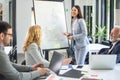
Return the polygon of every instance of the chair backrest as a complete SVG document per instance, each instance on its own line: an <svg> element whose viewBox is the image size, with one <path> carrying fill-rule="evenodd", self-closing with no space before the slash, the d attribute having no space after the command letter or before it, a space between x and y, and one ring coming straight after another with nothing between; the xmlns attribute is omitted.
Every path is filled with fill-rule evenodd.
<svg viewBox="0 0 120 80"><path fill-rule="evenodd" d="M93 37L91 36L87 36L90 43L94 42L93 41Z"/></svg>
<svg viewBox="0 0 120 80"><path fill-rule="evenodd" d="M14 46L10 51L8 55L10 60L10 61L16 63L17 61L17 46Z"/></svg>
<svg viewBox="0 0 120 80"><path fill-rule="evenodd" d="M21 65L26 65L26 60L23 60L21 63Z"/></svg>
<svg viewBox="0 0 120 80"><path fill-rule="evenodd" d="M110 48L103 48L97 53L99 54L103 54Z"/></svg>

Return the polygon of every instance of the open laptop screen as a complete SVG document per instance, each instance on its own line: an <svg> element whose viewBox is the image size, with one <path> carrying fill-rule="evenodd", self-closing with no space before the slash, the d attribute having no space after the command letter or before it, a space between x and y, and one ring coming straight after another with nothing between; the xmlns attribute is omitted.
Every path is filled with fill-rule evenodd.
<svg viewBox="0 0 120 80"><path fill-rule="evenodd" d="M62 65L62 63L64 59L64 55L61 54L55 51L54 50L53 55L50 62L49 69L51 70L58 75L61 67Z"/></svg>
<svg viewBox="0 0 120 80"><path fill-rule="evenodd" d="M55 51L54 50L53 54L49 67L50 71L51 70L58 75L61 76L69 77L74 78L80 78L82 76L81 71L73 69L72 69L68 71L63 74L59 74L60 69L62 65L62 63L64 59L64 55L61 54Z"/></svg>

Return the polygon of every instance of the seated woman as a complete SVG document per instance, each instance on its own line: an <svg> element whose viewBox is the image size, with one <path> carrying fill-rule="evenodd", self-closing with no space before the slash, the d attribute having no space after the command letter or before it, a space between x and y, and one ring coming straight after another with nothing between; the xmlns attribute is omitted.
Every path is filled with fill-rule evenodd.
<svg viewBox="0 0 120 80"><path fill-rule="evenodd" d="M49 64L50 62L46 60L43 56L43 54L40 47L41 41L41 27L38 25L34 25L30 27L29 27L26 37L25 42L23 48L23 52L24 50L26 63L28 65L33 65L37 63L41 63L39 62L43 63L44 67L49 67ZM63 61L63 65L66 65L70 63L72 59L70 58L68 58Z"/></svg>

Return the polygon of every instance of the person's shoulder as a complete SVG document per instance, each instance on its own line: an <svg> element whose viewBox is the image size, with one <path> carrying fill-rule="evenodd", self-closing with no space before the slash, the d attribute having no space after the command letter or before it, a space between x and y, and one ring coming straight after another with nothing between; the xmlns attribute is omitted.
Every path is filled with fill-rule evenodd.
<svg viewBox="0 0 120 80"><path fill-rule="evenodd" d="M119 41L115 44L118 45L120 46L120 41Z"/></svg>
<svg viewBox="0 0 120 80"><path fill-rule="evenodd" d="M120 41L118 41L118 44L120 44Z"/></svg>
<svg viewBox="0 0 120 80"><path fill-rule="evenodd" d="M36 46L38 45L34 42L29 45L31 46Z"/></svg>
<svg viewBox="0 0 120 80"><path fill-rule="evenodd" d="M80 18L79 17L78 22L84 22L86 21L82 18Z"/></svg>
<svg viewBox="0 0 120 80"><path fill-rule="evenodd" d="M7 54L2 50L0 50L0 58L3 58L7 56Z"/></svg>
<svg viewBox="0 0 120 80"><path fill-rule="evenodd" d="M114 49L116 49L120 51L120 41L119 41L114 45Z"/></svg>
<svg viewBox="0 0 120 80"><path fill-rule="evenodd" d="M32 43L28 46L32 48L34 47L37 48L38 47L36 43Z"/></svg>
<svg viewBox="0 0 120 80"><path fill-rule="evenodd" d="M0 54L4 54L4 51L2 50L0 50Z"/></svg>

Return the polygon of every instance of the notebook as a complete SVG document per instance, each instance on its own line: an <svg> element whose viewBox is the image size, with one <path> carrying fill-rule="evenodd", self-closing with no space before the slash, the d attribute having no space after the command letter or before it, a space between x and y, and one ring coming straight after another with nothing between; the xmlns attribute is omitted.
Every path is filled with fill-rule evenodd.
<svg viewBox="0 0 120 80"><path fill-rule="evenodd" d="M82 75L80 70L72 69L68 71L63 74L60 74L60 76L68 77L75 78L79 78L83 76L83 73Z"/></svg>
<svg viewBox="0 0 120 80"><path fill-rule="evenodd" d="M105 55L107 54L98 54L100 55L96 54L91 54L89 57L89 65L91 69L98 70L109 70L114 69L114 67L116 63L116 59L117 55L111 54L113 55L109 54Z"/></svg>

